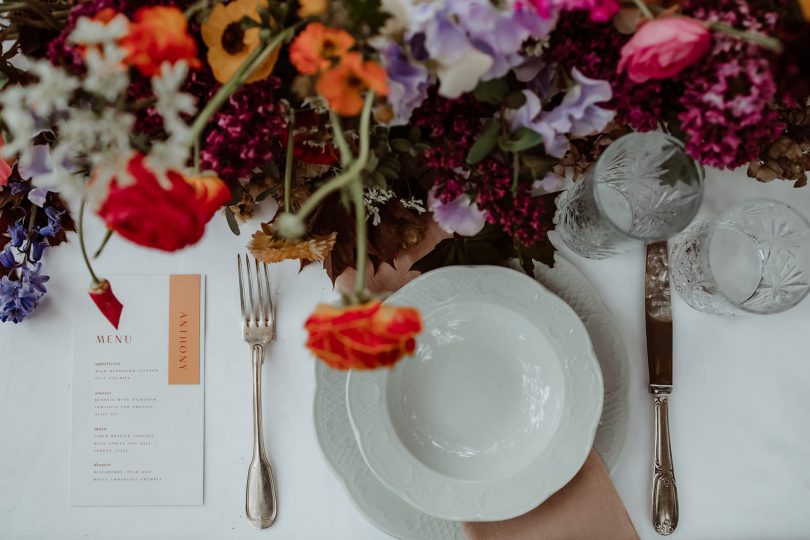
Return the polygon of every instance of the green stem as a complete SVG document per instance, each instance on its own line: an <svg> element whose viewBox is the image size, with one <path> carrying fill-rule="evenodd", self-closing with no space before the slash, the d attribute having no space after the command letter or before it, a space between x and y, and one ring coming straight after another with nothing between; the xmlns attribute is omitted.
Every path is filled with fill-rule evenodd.
<svg viewBox="0 0 810 540"><path fill-rule="evenodd" d="M82 200L80 207L77 227L81 252L86 266L90 274L93 281L93 285L98 285L101 281L95 273L93 269L86 249L84 233L84 216L86 204L86 200Z"/></svg>
<svg viewBox="0 0 810 540"><path fill-rule="evenodd" d="M712 30L723 33L742 40L750 42L768 50L778 53L782 53L784 48L780 40L759 32L741 30L725 23L710 21L705 21L706 26Z"/></svg>
<svg viewBox="0 0 810 540"><path fill-rule="evenodd" d="M102 253L104 249L114 233L113 229L108 229L101 243L98 248L95 252L93 256L94 260L98 258Z"/></svg>
<svg viewBox="0 0 810 540"><path fill-rule="evenodd" d="M289 124L289 131L285 166L284 181L284 208L286 213L291 212L291 204L292 178L294 151L294 125L295 117L293 112Z"/></svg>
<svg viewBox="0 0 810 540"><path fill-rule="evenodd" d="M221 107L230 96L259 68L274 50L278 46L291 35L296 27L291 27L278 34L263 47L258 47L250 53L227 83L223 85L198 115L190 129L190 136L193 140L197 140L210 119Z"/></svg>
<svg viewBox="0 0 810 540"><path fill-rule="evenodd" d="M371 108L374 98L374 93L370 90L366 96L360 122L360 151L356 160L342 173L319 187L304 203L296 214L301 220L305 219L320 203L324 199L333 192L346 186L358 178L368 161L370 142L369 126L370 122Z"/></svg>
<svg viewBox="0 0 810 540"><path fill-rule="evenodd" d="M366 213L363 198L363 186L358 176L356 181L351 184L350 188L354 206L356 221L356 237L357 255L355 289L356 296L361 299L364 294L365 286L367 251L367 232Z"/></svg>
<svg viewBox="0 0 810 540"><path fill-rule="evenodd" d="M512 174L513 174L512 181L512 190L513 194L517 194L518 184L519 180L520 166L520 160L519 153L513 153Z"/></svg>
<svg viewBox="0 0 810 540"><path fill-rule="evenodd" d="M192 142L193 148L193 161L194 171L199 174L200 170L200 142L198 137L194 137Z"/></svg>
<svg viewBox="0 0 810 540"><path fill-rule="evenodd" d="M31 213L29 223L27 234L27 238L28 240L24 258L24 264L28 263L33 242L33 231L38 210L38 206L32 205Z"/></svg>
<svg viewBox="0 0 810 540"><path fill-rule="evenodd" d="M644 0L634 0L635 5L637 6L643 16L647 19L651 20L655 18L652 12L649 7Z"/></svg>
<svg viewBox="0 0 810 540"><path fill-rule="evenodd" d="M339 150L341 159L341 166L346 167L351 160L352 156L350 149L346 140L339 116L330 110L330 119L333 132L333 138Z"/></svg>

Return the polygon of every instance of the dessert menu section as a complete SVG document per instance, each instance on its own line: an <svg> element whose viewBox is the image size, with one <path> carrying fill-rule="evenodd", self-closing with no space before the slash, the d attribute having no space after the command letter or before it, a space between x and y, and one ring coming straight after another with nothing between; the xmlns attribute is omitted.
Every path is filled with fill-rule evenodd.
<svg viewBox="0 0 810 540"><path fill-rule="evenodd" d="M74 333L72 405L71 504L77 506L202 505L203 501L204 391L204 277L197 275L120 276L112 280L113 290L124 306L118 329L113 328L84 292L77 292L78 304L75 311ZM79 291L86 290L86 280L76 285Z"/></svg>

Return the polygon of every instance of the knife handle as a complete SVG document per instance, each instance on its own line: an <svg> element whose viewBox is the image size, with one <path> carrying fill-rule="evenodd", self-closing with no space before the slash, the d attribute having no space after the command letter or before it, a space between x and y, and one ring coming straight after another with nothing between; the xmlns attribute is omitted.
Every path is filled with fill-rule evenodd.
<svg viewBox="0 0 810 540"><path fill-rule="evenodd" d="M668 397L664 395L656 395L654 401L655 431L655 448L652 490L652 519L654 527L657 533L665 536L671 534L677 527L679 517L677 491L670 445L668 410Z"/></svg>

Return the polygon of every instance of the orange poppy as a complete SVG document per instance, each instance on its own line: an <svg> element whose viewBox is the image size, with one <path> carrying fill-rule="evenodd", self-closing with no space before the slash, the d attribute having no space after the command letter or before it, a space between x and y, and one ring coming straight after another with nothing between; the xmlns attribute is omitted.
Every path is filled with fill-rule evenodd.
<svg viewBox="0 0 810 540"><path fill-rule="evenodd" d="M234 0L226 5L217 4L201 28L202 39L208 48L207 60L217 81L224 84L229 81L245 60L257 47L261 46L260 29L256 27L244 29L241 22L246 16L257 22L261 21L258 11L258 7L266 7L266 0ZM276 47L259 68L247 79L248 83L266 79L271 73L278 58L280 47Z"/></svg>
<svg viewBox="0 0 810 540"><path fill-rule="evenodd" d="M332 368L344 370L349 369L372 369L391 366L404 356L413 354L416 348L415 338L422 330L422 320L417 309L410 307L383 305L378 299L365 304L339 307L323 304L318 305L305 324L308 335L306 346L312 353Z"/></svg>
<svg viewBox="0 0 810 540"><path fill-rule="evenodd" d="M128 52L125 62L135 67L144 75L150 77L157 75L164 62L174 63L184 59L190 67L197 67L201 64L197 56L196 42L188 32L186 16L177 7L154 6L139 9L135 14L134 20L129 26L129 33L121 40L121 44ZM97 15L98 20L109 22L116 12L104 10Z"/></svg>
<svg viewBox="0 0 810 540"><path fill-rule="evenodd" d="M290 46L290 60L300 73L309 75L317 73L330 67L334 61L338 60L346 54L354 44L354 38L345 31L326 27L320 23L310 23L296 38Z"/></svg>
<svg viewBox="0 0 810 540"><path fill-rule="evenodd" d="M375 62L371 61L363 61L360 53L353 52L345 55L339 65L323 73L317 82L316 87L318 93L326 99L331 109L336 113L343 116L355 116L361 112L363 105L362 93L369 89L373 90L379 95L387 95L387 75L385 69Z"/></svg>

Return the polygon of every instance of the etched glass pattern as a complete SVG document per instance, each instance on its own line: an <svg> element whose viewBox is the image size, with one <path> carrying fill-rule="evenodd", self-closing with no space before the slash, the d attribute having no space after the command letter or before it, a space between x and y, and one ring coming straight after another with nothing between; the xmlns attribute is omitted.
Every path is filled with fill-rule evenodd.
<svg viewBox="0 0 810 540"><path fill-rule="evenodd" d="M630 133L611 144L600 157L592 172L558 198L555 222L564 241L573 251L585 257L599 259L626 251L642 242L651 242L665 239L683 230L694 218L702 200L703 174L701 167L685 154L680 141L662 133Z"/></svg>
<svg viewBox="0 0 810 540"><path fill-rule="evenodd" d="M810 291L810 225L804 217L789 206L771 200L755 200L741 203L714 220L706 220L693 224L674 241L670 253L670 268L673 285L686 302L695 309L717 314L731 314L741 311L763 314L779 312L798 304Z"/></svg>

